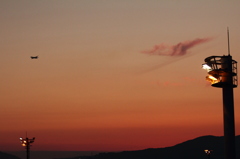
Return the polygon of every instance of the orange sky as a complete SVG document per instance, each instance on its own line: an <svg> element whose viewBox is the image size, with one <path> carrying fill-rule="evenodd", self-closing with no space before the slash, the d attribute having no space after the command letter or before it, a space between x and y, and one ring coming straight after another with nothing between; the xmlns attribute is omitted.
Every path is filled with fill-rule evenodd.
<svg viewBox="0 0 240 159"><path fill-rule="evenodd" d="M23 150L19 141L19 137L24 137L27 130L29 138L36 137L32 150L74 150L85 151L89 150L104 151L134 150L147 148L172 146L183 141L204 135L223 136L222 109L222 94L221 89L211 87L205 80L206 72L200 68L206 57L214 55L222 55L227 54L227 27L230 28L231 53L234 60L239 61L240 57L240 48L238 43L240 39L239 22L238 18L240 1L214 0L210 1L204 0L199 2L187 0L157 1L153 0L145 1L113 1L109 0L101 1L93 0L85 1L65 0L51 1L46 0L38 1L14 1L2 0L0 4L1 35L0 60L0 101L1 109L0 114L1 136L0 151ZM172 57L142 54L142 51L150 50L156 45L161 44L174 45L180 42L197 39L195 38L214 38L210 41L193 47L188 50L188 54L181 57ZM236 135L240 134L239 98L240 92L237 87L234 91L235 99L235 111ZM39 55L39 59L31 61L30 56Z"/></svg>

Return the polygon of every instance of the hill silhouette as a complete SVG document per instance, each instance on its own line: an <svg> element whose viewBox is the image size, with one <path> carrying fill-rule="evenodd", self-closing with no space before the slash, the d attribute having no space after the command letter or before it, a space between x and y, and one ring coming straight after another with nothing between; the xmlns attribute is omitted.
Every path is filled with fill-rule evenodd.
<svg viewBox="0 0 240 159"><path fill-rule="evenodd" d="M0 159L21 159L18 157L7 153L1 152L0 152Z"/></svg>
<svg viewBox="0 0 240 159"><path fill-rule="evenodd" d="M64 158L67 159L120 159L174 159L178 158L191 159L208 159L208 157L204 152L205 149L213 150L211 154L211 159L224 159L224 137L210 136L204 136L200 137L190 140L184 142L171 147L161 148L152 148L141 150L134 151L112 152L100 153L96 155L92 156L80 156L72 158ZM236 136L236 149L237 151L240 147L240 136ZM236 151L237 155L237 159L240 159L240 153Z"/></svg>

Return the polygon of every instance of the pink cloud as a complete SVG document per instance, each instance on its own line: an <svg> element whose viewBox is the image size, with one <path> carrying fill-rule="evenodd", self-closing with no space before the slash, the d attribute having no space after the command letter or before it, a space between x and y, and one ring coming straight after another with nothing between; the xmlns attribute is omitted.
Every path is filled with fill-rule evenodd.
<svg viewBox="0 0 240 159"><path fill-rule="evenodd" d="M152 50L146 51L142 51L142 53L144 53L152 55L156 55L171 56L182 56L186 54L189 49L195 46L209 41L213 39L211 38L197 38L197 39L189 41L179 42L178 44L174 45L169 45L162 43L158 45L155 45Z"/></svg>

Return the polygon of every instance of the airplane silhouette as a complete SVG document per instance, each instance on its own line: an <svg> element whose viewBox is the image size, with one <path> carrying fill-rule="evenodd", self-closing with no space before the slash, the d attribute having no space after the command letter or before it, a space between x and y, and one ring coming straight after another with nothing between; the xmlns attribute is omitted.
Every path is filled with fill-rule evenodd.
<svg viewBox="0 0 240 159"><path fill-rule="evenodd" d="M38 56L31 56L31 59L38 59Z"/></svg>

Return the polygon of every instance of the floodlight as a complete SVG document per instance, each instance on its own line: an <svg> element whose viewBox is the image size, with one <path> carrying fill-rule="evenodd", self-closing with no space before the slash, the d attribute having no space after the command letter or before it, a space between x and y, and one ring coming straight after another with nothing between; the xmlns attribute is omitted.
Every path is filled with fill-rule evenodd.
<svg viewBox="0 0 240 159"><path fill-rule="evenodd" d="M207 70L207 72L211 71L212 69L209 65L205 63L205 64L202 65L202 68L206 70Z"/></svg>
<svg viewBox="0 0 240 159"><path fill-rule="evenodd" d="M212 84L214 84L220 82L220 80L212 75L208 75L207 77L206 75L206 80L210 82Z"/></svg>

